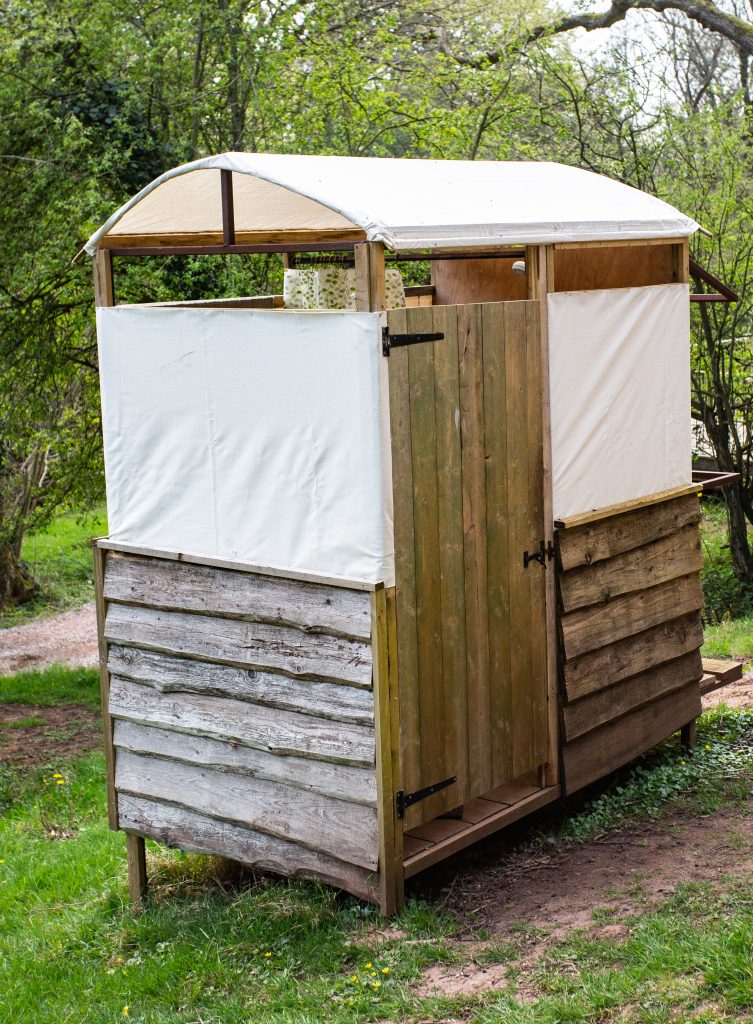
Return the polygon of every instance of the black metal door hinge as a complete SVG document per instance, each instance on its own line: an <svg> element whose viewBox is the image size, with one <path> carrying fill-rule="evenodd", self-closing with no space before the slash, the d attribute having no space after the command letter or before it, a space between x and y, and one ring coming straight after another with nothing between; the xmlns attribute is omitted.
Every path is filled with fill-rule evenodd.
<svg viewBox="0 0 753 1024"><path fill-rule="evenodd" d="M428 333L398 334L390 334L387 325L382 329L383 355L389 357L392 348L399 347L426 342L430 342L444 340L444 334L439 332Z"/></svg>
<svg viewBox="0 0 753 1024"><path fill-rule="evenodd" d="M546 567L546 561L554 558L555 554L555 550L551 539L546 546L544 540L539 541L539 551L531 553L525 551L523 555L523 567L527 568L531 561L537 561L542 567Z"/></svg>
<svg viewBox="0 0 753 1024"><path fill-rule="evenodd" d="M396 796L396 811L398 819L402 819L408 807L427 798L437 792L448 787L457 781L457 777L454 776L441 781L411 793L407 794L402 790L397 791Z"/></svg>

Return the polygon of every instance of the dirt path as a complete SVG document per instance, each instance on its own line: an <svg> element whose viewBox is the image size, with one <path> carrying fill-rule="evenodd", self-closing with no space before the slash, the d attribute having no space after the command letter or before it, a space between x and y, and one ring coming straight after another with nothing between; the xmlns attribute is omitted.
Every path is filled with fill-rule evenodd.
<svg viewBox="0 0 753 1024"><path fill-rule="evenodd" d="M47 707L15 703L0 704L0 764L17 767L55 764L71 758L80 756L102 745L102 720L98 710L78 704L69 704Z"/></svg>
<svg viewBox="0 0 753 1024"><path fill-rule="evenodd" d="M53 663L60 663L71 666L96 666L98 657L95 604L91 602L80 608L24 625L0 630L0 676L23 670L42 668Z"/></svg>
<svg viewBox="0 0 753 1024"><path fill-rule="evenodd" d="M437 965L427 969L417 994L456 997L508 986L511 967L521 974L517 997L525 1001L538 995L525 980L555 942L577 929L595 938L624 940L630 933L632 916L644 914L667 898L681 883L707 881L722 887L735 879L753 879L753 800L744 808L726 808L711 815L690 820L682 816L644 824L623 833L603 837L585 844L561 845L548 852L488 850L484 862L459 873L443 891L446 908L469 925L468 939L457 946L472 960L458 965ZM518 953L505 962L481 965L471 962L489 943L498 946L500 942L513 942ZM482 926L491 938L488 943L476 943L471 937Z"/></svg>

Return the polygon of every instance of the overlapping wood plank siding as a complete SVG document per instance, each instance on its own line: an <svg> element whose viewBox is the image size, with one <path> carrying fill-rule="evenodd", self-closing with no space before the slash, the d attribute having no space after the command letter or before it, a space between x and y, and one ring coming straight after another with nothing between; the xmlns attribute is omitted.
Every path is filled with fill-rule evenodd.
<svg viewBox="0 0 753 1024"><path fill-rule="evenodd" d="M702 565L699 500L695 493L558 531L558 581L563 784L570 793L625 764L695 718L701 711L699 684L702 674L700 649L703 639L700 611L703 603L699 572Z"/></svg>
<svg viewBox="0 0 753 1024"><path fill-rule="evenodd" d="M222 855L276 873L325 880L370 900L378 899L379 837L375 756L371 594L360 590L171 560L105 551L103 601L118 826L187 850Z"/></svg>

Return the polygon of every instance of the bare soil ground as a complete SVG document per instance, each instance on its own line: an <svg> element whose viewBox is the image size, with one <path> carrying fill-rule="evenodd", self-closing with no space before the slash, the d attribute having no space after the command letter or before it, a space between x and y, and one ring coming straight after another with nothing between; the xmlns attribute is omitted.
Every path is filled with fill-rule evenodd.
<svg viewBox="0 0 753 1024"><path fill-rule="evenodd" d="M24 625L0 630L0 675L31 669L39 669L55 663L73 666L96 666L98 654L95 603L91 602L80 608Z"/></svg>
<svg viewBox="0 0 753 1024"><path fill-rule="evenodd" d="M0 705L0 765L10 765L15 767L43 765L82 755L102 744L102 721L99 712L92 708L75 704L67 704L51 707L11 703Z"/></svg>
<svg viewBox="0 0 753 1024"><path fill-rule="evenodd" d="M630 932L630 919L660 903L682 883L706 881L721 884L732 879L753 878L753 798L744 809L724 809L712 815L689 820L680 816L640 825L628 831L582 844L559 845L547 853L513 852L458 874L443 893L447 909L470 926L465 943L461 937L457 947L471 961L456 966L436 965L426 971L417 994L451 996L468 995L508 985L511 966L524 978L517 991L518 999L536 998L530 975L552 944L577 930L595 938L625 939ZM507 962L484 965L472 962L487 948L509 942L514 951ZM491 936L482 944L471 938L481 926Z"/></svg>

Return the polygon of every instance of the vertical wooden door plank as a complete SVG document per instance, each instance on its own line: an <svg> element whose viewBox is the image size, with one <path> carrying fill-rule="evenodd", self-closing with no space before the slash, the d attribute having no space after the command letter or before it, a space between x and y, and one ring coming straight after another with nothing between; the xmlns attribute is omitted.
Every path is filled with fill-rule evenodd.
<svg viewBox="0 0 753 1024"><path fill-rule="evenodd" d="M489 675L485 453L484 398L481 305L458 306L458 331L462 464L465 598L466 606L467 695L469 739L469 787L473 796L478 795L491 788L491 741Z"/></svg>
<svg viewBox="0 0 753 1024"><path fill-rule="evenodd" d="M543 457L542 473L545 538L547 543L554 538L552 456L549 372L548 310L547 295L554 290L553 251L552 246L538 246L536 250L539 311L540 380L542 421ZM559 774L559 734L558 730L556 581L554 572L548 573L545 582L546 596L547 698L548 707L547 720L548 751L545 781L548 786L556 784Z"/></svg>
<svg viewBox="0 0 753 1024"><path fill-rule="evenodd" d="M526 303L526 322L527 414L529 505L530 528L534 536L545 538L543 467L544 445L542 411L541 376L540 323L538 303ZM531 688L533 705L532 716L533 725L532 746L533 758L538 766L544 764L548 758L548 706L546 590L548 576L555 573L555 562L547 562L546 573L530 574L529 581L531 610L532 660Z"/></svg>
<svg viewBox="0 0 753 1024"><path fill-rule="evenodd" d="M431 343L408 346L410 388L411 444L413 455L413 504L415 543L416 608L421 744L421 771L424 786L444 779L444 706L442 652L442 616L440 578L440 546L437 498L437 457L434 368L434 347ZM421 803L422 821L441 813L442 798L431 798ZM408 311L409 331L418 330L422 322L422 315L432 310L414 309Z"/></svg>
<svg viewBox="0 0 753 1024"><path fill-rule="evenodd" d="M462 472L460 437L460 404L457 325L457 306L445 306L432 309L433 324L426 322L421 328L443 333L444 339L434 345L435 391L437 442L437 492L440 550L440 580L442 619L442 651L444 722L444 777L457 776L458 784L443 793L443 809L449 809L470 798L468 783L468 731L466 665Z"/></svg>
<svg viewBox="0 0 753 1024"><path fill-rule="evenodd" d="M509 548L507 574L510 603L509 633L510 637L511 665L510 683L512 707L512 763L513 777L518 777L536 767L532 753L533 727L533 708L532 689L535 684L532 674L532 648L543 641L532 629L531 613L530 576L536 573L544 574L547 570L536 561L523 568L523 551L536 552L540 540L539 525L531 519L529 504L528 407L527 341L526 304L509 302L505 307L507 427L509 440L507 464Z"/></svg>
<svg viewBox="0 0 753 1024"><path fill-rule="evenodd" d="M389 358L389 375L396 591L397 668L399 681L401 775L403 788L409 793L421 787L421 744L415 580L415 534L413 508L413 472L408 347L394 349ZM388 314L389 329L395 333L405 333L407 329L407 310L394 310ZM412 807L406 815L405 828L421 823L420 808Z"/></svg>
<svg viewBox="0 0 753 1024"><path fill-rule="evenodd" d="M511 680L511 598L508 575L510 556L509 530L510 508L508 465L515 452L508 444L511 417L520 416L520 408L512 405L509 380L510 347L505 328L505 307L502 303L482 306L485 445L488 616L489 682L491 738L491 777L493 786L513 778L513 741L514 715Z"/></svg>

